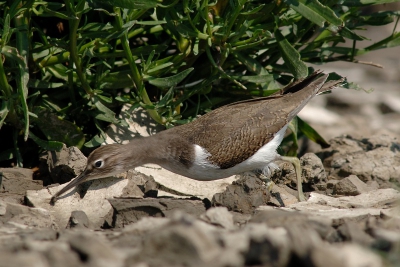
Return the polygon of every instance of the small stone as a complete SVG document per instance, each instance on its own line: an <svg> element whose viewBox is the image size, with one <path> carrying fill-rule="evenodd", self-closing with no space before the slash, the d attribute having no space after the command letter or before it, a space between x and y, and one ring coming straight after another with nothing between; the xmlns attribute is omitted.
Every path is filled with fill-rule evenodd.
<svg viewBox="0 0 400 267"><path fill-rule="evenodd" d="M213 196L212 202L212 206L223 206L228 208L228 210L233 211L239 212L247 214L251 214L258 206L267 204L270 197L269 193L266 187L261 180L262 179L257 178L255 174L249 173L240 176L240 178L231 185L229 185L223 193L218 193Z"/></svg>
<svg viewBox="0 0 400 267"><path fill-rule="evenodd" d="M1 179L0 193L8 192L6 193L11 194L25 195L27 190L39 190L43 188L43 182L38 180L33 180L33 174L32 170L28 169L20 168L0 168L0 181Z"/></svg>
<svg viewBox="0 0 400 267"><path fill-rule="evenodd" d="M368 247L373 243L374 239L369 235L362 230L360 226L355 223L355 222L348 221L338 227L338 232L343 239L345 241L357 243L364 246Z"/></svg>
<svg viewBox="0 0 400 267"><path fill-rule="evenodd" d="M115 249L111 247L109 243L105 238L101 238L100 236L94 235L89 231L76 229L75 231L63 231L60 236L60 241L68 243L73 251L80 257L81 261L86 266L96 266L101 267L116 266L114 267L124 266L122 257Z"/></svg>
<svg viewBox="0 0 400 267"><path fill-rule="evenodd" d="M250 223L244 227L244 231L247 232L250 238L249 248L245 256L246 266L287 266L290 260L291 247L288 233L285 229L280 227L276 228L270 228L264 224L254 223Z"/></svg>
<svg viewBox="0 0 400 267"><path fill-rule="evenodd" d="M85 212L80 210L78 211L73 211L71 214L71 215L67 228L90 228L90 223L88 218Z"/></svg>
<svg viewBox="0 0 400 267"><path fill-rule="evenodd" d="M1 261L0 265L1 267L16 266L20 266L41 267L50 267L44 255L38 252L26 251L23 252L25 253L20 253L16 252L12 253L8 252L0 251L0 255Z"/></svg>
<svg viewBox="0 0 400 267"><path fill-rule="evenodd" d="M170 217L176 211L183 211L196 217L198 217L205 212L205 208L203 202L199 200L163 199L146 198L144 199L108 199L114 210L114 218L113 227L118 228L125 227L125 226L136 222L142 218L147 216L158 217Z"/></svg>
<svg viewBox="0 0 400 267"><path fill-rule="evenodd" d="M217 240L214 227L204 222L197 220L190 216L177 212L173 217L172 221L157 231L153 231L144 236L143 245L140 252L129 258L125 261L126 266L131 266L136 263L145 262L152 266L186 266L190 267L203 266L224 266L215 263L219 261L222 250Z"/></svg>
<svg viewBox="0 0 400 267"><path fill-rule="evenodd" d="M80 150L76 147L68 147L68 148L64 145L61 151L49 151L47 156L47 160L48 170L51 177L53 183L63 184L68 182L79 174L82 173L86 166L87 159Z"/></svg>
<svg viewBox="0 0 400 267"><path fill-rule="evenodd" d="M326 182L326 180L327 176L323 165L321 160L316 154L312 153L305 153L300 159L300 163L302 171L302 177L304 177L304 182L313 185Z"/></svg>
<svg viewBox="0 0 400 267"><path fill-rule="evenodd" d="M228 210L226 207L213 207L209 209L203 214L200 217L202 220L213 225L219 226L226 229L231 230L232 230L236 228L234 224L233 217L233 216Z"/></svg>
<svg viewBox="0 0 400 267"><path fill-rule="evenodd" d="M271 197L269 201L268 200L268 205L271 205L279 207L283 207L299 202L297 197L296 197L292 194L288 192L288 187L284 185L274 184L272 188L270 193Z"/></svg>
<svg viewBox="0 0 400 267"><path fill-rule="evenodd" d="M355 175L351 175L336 183L333 188L333 194L337 195L352 196L358 195L365 192L371 191L371 189Z"/></svg>
<svg viewBox="0 0 400 267"><path fill-rule="evenodd" d="M54 228L56 227L53 221L52 216L49 211L39 208L32 208L25 206L13 203L8 203L0 200L0 205L1 213L3 214L0 218L0 223L4 224L10 227L16 227L21 229L32 228Z"/></svg>

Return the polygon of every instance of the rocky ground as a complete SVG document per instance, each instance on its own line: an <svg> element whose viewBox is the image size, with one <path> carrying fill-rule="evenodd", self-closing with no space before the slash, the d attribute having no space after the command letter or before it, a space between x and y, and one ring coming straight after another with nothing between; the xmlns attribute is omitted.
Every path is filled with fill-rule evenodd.
<svg viewBox="0 0 400 267"><path fill-rule="evenodd" d="M296 200L295 178L292 166L283 162L266 183L258 174L247 173L241 176L210 182L199 182L173 175L155 166L142 167L115 177L88 182L67 193L54 205L50 205L50 197L68 181L82 171L87 160L77 148L66 148L60 152L50 152L42 158L41 177L48 177L43 180L36 180L31 169L0 169L0 266L138 266L352 266L400 266L400 141L400 89L400 54L390 49L363 59L384 65L385 69L341 63L318 67L328 72L335 71L367 89L375 88L371 93L338 89L333 94L317 97L300 114L329 141L331 147L323 149L308 142L303 142L301 162L304 181L303 187L309 199L305 203ZM127 139L135 134L125 129L111 128L109 133L112 140ZM157 129L139 127L142 113L137 113L136 123L132 127L143 135Z"/></svg>

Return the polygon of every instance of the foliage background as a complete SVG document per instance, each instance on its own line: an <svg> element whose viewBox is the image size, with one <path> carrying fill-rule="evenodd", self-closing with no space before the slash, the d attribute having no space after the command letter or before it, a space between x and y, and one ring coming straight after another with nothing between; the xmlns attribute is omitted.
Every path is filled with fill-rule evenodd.
<svg viewBox="0 0 400 267"><path fill-rule="evenodd" d="M67 0L61 1L9 0L1 2L0 77L1 102L0 109L0 165L5 166L35 166L40 150L59 150L63 144L76 146L88 152L103 141L105 127L111 123L125 125L115 117L122 105L128 103L133 106L127 113L138 107L144 108L155 121L168 127L185 123L215 107L245 98L269 95L292 80L305 77L312 71L305 63L321 64L339 60L359 63L357 56L376 50L400 45L400 33L394 32L388 37L362 49L357 47L366 39L359 32L366 27L385 25L399 20L399 11L372 11L371 6L397 1L391 0L331 0L323 1L309 0L261 1L231 0L208 1L192 0L114 0ZM299 121L293 125L295 137L298 128L310 138L323 144L324 140L305 123ZM289 153L296 153L296 141L294 143ZM333 72L329 79L338 79ZM357 87L349 82L348 87Z"/></svg>

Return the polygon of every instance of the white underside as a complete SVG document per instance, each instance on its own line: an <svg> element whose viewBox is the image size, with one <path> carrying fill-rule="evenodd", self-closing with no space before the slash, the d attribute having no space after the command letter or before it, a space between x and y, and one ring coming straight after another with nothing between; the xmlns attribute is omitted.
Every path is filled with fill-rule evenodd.
<svg viewBox="0 0 400 267"><path fill-rule="evenodd" d="M287 126L278 131L275 135L273 139L258 150L253 156L241 163L229 169L221 169L217 166L210 163L207 159L210 154L205 149L198 145L195 145L195 161L190 169L170 170L193 179L206 181L209 180L213 180L225 178L237 174L254 170L262 170L264 174L269 174L270 168L276 168L276 165L272 162L277 159L278 155L276 151L284 136Z"/></svg>

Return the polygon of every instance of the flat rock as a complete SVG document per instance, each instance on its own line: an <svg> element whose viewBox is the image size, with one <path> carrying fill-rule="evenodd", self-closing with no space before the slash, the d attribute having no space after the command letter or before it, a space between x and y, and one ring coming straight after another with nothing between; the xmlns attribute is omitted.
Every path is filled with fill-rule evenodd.
<svg viewBox="0 0 400 267"><path fill-rule="evenodd" d="M236 229L234 222L233 215L234 214L230 213L226 207L212 207L200 216L200 219L206 222L214 225L219 226L225 229L231 230Z"/></svg>
<svg viewBox="0 0 400 267"><path fill-rule="evenodd" d="M298 198L296 197L292 194L287 191L288 187L284 185L274 184L272 188L270 193L271 197L269 201L268 200L268 205L272 205L278 207L284 207L299 202Z"/></svg>
<svg viewBox="0 0 400 267"><path fill-rule="evenodd" d="M385 189L380 189L374 190L355 196L345 196L336 198L327 196L317 193L311 193L308 202L300 202L292 205L292 207L306 205L310 203L321 204L332 207L345 208L387 208L394 204L400 199L400 192L394 189L389 188Z"/></svg>
<svg viewBox="0 0 400 267"><path fill-rule="evenodd" d="M232 184L232 182L236 180L235 176L228 177L228 178L211 181L199 181L188 178L171 172L164 169L157 165L151 164L146 164L146 165L135 168L135 170L144 174L154 177L155 181L159 184L161 190L172 193L176 195L185 196L194 196L200 198L207 198L211 200L214 194L223 192L228 185Z"/></svg>
<svg viewBox="0 0 400 267"><path fill-rule="evenodd" d="M344 243L345 244L337 244L321 246L316 247L311 251L311 255L310 257L313 264L312 266L321 267L334 267L338 266L349 267L380 267L384 265L381 259L378 255L373 253L369 250L362 247L360 245Z"/></svg>
<svg viewBox="0 0 400 267"><path fill-rule="evenodd" d="M80 256L81 261L85 263L85 266L102 267L114 266L116 267L123 266L123 259L119 253L114 249L110 245L107 239L101 236L92 234L91 232L83 230L76 230L74 231L65 231L61 232L60 237L60 242L65 242L70 245L71 250Z"/></svg>
<svg viewBox="0 0 400 267"><path fill-rule="evenodd" d="M368 215L379 216L384 210L396 205L396 203L400 198L400 192L393 189L380 189L364 193L357 196L352 196L335 198L316 193L311 193L308 201L296 203L281 209L288 210L292 210L301 211L309 214L326 218L335 219L353 218L366 216Z"/></svg>
<svg viewBox="0 0 400 267"><path fill-rule="evenodd" d="M41 208L32 208L25 206L13 203L8 203L0 200L0 223L5 226L13 228L27 229L30 228L56 228L52 215L48 210Z"/></svg>
<svg viewBox="0 0 400 267"><path fill-rule="evenodd" d="M46 259L44 255L38 252L32 252L16 253L4 252L0 251L0 256L1 260L0 267L19 266L41 267L50 267L50 266Z"/></svg>
<svg viewBox="0 0 400 267"><path fill-rule="evenodd" d="M143 199L108 199L114 209L113 222L113 228L120 228L138 221L142 218L150 216L155 217L171 217L177 210L198 217L205 212L205 207L203 202L199 200L179 199L148 198Z"/></svg>
<svg viewBox="0 0 400 267"><path fill-rule="evenodd" d="M25 195L27 190L38 190L43 188L43 182L39 180L33 180L33 174L32 170L28 169L20 168L0 168L0 193L8 192L6 193L11 194Z"/></svg>
<svg viewBox="0 0 400 267"><path fill-rule="evenodd" d="M221 261L220 255L223 250L219 244L216 234L215 227L211 226L204 222L197 220L190 216L180 213L176 213L172 220L157 231L148 232L143 241L143 246L139 253L128 258L126 262L128 266L140 263L146 263L150 266L224 266L218 263ZM237 265L226 265L229 266L239 266Z"/></svg>
<svg viewBox="0 0 400 267"><path fill-rule="evenodd" d="M109 198L124 196L130 179L111 177L87 182L73 189L58 199L54 206L50 204L50 197L66 185L62 185L37 191L28 191L26 197L27 201L31 206L44 208L50 211L54 216L56 224L61 228L65 228L67 225L73 211L78 210L85 212L95 228L101 227L104 223L105 217L112 211L112 207L108 200ZM82 192L82 188L86 187L86 191ZM140 195L136 197L142 197Z"/></svg>
<svg viewBox="0 0 400 267"><path fill-rule="evenodd" d="M373 189L369 187L355 175L351 175L337 182L333 187L333 194L338 195L353 196L370 191L374 190Z"/></svg>
<svg viewBox="0 0 400 267"><path fill-rule="evenodd" d="M379 182L380 188L395 187L400 181L400 145L395 137L388 135L378 135L367 138L354 138L347 135L330 140L331 147L325 149L317 154L323 159L324 164L327 168L328 176L339 180L351 175L355 175L364 182L374 181Z"/></svg>

